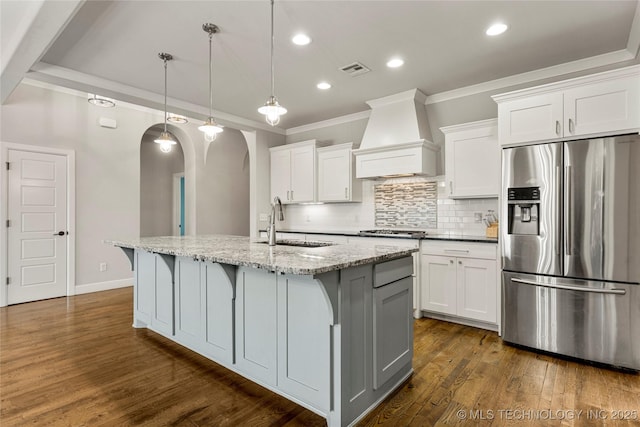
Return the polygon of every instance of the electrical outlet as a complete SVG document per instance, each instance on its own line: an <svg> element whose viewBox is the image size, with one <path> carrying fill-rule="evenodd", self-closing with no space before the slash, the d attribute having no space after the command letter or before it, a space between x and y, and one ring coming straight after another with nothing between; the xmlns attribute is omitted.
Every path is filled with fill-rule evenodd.
<svg viewBox="0 0 640 427"><path fill-rule="evenodd" d="M99 264L99 271L101 272L105 272L107 269L107 263L105 262L103 262Z"/></svg>
<svg viewBox="0 0 640 427"><path fill-rule="evenodd" d="M260 213L259 216L259 221L263 221L265 222L269 220L269 214L265 213Z"/></svg>
<svg viewBox="0 0 640 427"><path fill-rule="evenodd" d="M474 212L474 217L475 223L479 223L482 222L482 217L483 217L481 212Z"/></svg>

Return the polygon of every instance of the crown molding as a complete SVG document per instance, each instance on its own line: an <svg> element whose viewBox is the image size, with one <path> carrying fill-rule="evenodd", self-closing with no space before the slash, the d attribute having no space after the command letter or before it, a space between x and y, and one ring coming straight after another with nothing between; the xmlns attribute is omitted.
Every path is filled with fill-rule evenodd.
<svg viewBox="0 0 640 427"><path fill-rule="evenodd" d="M635 54L631 53L626 49L616 51L578 60L502 78L489 81L427 96L426 103L428 105L486 92L503 89L509 87L564 75L613 64L630 60L635 58Z"/></svg>
<svg viewBox="0 0 640 427"><path fill-rule="evenodd" d="M287 129L286 131L286 135L292 135L305 132L325 128L331 126L347 123L359 120L368 118L370 116L371 110L367 110L359 112L350 114L334 118L316 122Z"/></svg>
<svg viewBox="0 0 640 427"><path fill-rule="evenodd" d="M33 66L30 72L25 76L29 79L86 93L95 93L112 98L119 101L160 111L164 111L164 100L163 95L83 73L66 68L40 62ZM252 130L259 129L278 134L285 135L285 130L281 128L274 128L263 122L259 122L219 111L214 110L213 113L219 123L225 126L241 130ZM209 115L208 108L195 104L172 98L167 98L168 107L175 113L184 115L197 121Z"/></svg>

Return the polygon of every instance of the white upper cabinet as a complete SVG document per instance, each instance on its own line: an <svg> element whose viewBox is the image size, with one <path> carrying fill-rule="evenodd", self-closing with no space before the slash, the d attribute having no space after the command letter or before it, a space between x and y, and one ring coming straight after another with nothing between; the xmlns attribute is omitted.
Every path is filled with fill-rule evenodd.
<svg viewBox="0 0 640 427"><path fill-rule="evenodd" d="M440 128L445 135L445 168L447 192L450 198L467 198L498 197L500 189L500 168L501 156L497 133L497 119L491 119L475 122Z"/></svg>
<svg viewBox="0 0 640 427"><path fill-rule="evenodd" d="M271 199L277 196L281 199L282 203L292 203L315 202L315 196L316 156L315 158L316 143L315 139L304 142L271 148L270 150L271 170Z"/></svg>
<svg viewBox="0 0 640 427"><path fill-rule="evenodd" d="M317 156L318 174L317 181L318 201L323 202L343 202L360 201L362 183L354 178L354 160L352 154L352 143L346 143L317 149Z"/></svg>
<svg viewBox="0 0 640 427"><path fill-rule="evenodd" d="M498 104L499 132L499 141L501 145L514 145L555 140L565 140L580 137L602 136L606 134L636 132L640 129L640 66L633 66L518 91L492 96Z"/></svg>

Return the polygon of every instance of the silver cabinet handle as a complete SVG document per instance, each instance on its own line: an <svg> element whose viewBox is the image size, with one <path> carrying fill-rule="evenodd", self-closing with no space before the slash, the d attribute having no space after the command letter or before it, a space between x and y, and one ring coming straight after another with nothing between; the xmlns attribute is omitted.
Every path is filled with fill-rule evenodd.
<svg viewBox="0 0 640 427"><path fill-rule="evenodd" d="M554 284L544 283L533 281L517 278L511 278L511 281L517 283L550 288L555 289L567 290L576 291L596 293L607 294L625 295L627 290L621 289L615 289L585 288L581 287L561 284Z"/></svg>
<svg viewBox="0 0 640 427"><path fill-rule="evenodd" d="M559 135L560 135L560 123L557 119L556 121L556 134Z"/></svg>
<svg viewBox="0 0 640 427"><path fill-rule="evenodd" d="M572 118L569 118L569 130L572 135L575 131L575 126L574 122Z"/></svg>
<svg viewBox="0 0 640 427"><path fill-rule="evenodd" d="M450 195L453 194L453 183L451 180L449 183L450 191Z"/></svg>
<svg viewBox="0 0 640 427"><path fill-rule="evenodd" d="M469 253L469 250L465 250L451 249L444 249L444 252L464 253Z"/></svg>
<svg viewBox="0 0 640 427"><path fill-rule="evenodd" d="M345 187L344 191L344 195L345 199L348 199L348 187Z"/></svg>
<svg viewBox="0 0 640 427"><path fill-rule="evenodd" d="M294 193L292 189L291 192L291 201L294 201Z"/></svg>
<svg viewBox="0 0 640 427"><path fill-rule="evenodd" d="M289 200L290 200L290 192L291 191L287 190L287 194L286 199Z"/></svg>

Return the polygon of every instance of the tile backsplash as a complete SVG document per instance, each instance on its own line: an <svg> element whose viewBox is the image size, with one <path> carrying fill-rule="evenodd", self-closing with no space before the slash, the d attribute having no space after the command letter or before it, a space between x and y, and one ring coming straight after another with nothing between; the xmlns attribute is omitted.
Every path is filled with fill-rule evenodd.
<svg viewBox="0 0 640 427"><path fill-rule="evenodd" d="M401 183L387 183L374 186L375 216L375 226L383 228L395 227L400 228L404 227L411 228L432 229L437 227L437 181L424 181L423 182Z"/></svg>
<svg viewBox="0 0 640 427"><path fill-rule="evenodd" d="M448 199L443 177L428 178L424 177L397 178L380 181L362 180L362 203L341 203L317 205L286 205L285 222L277 224L279 229L319 231L361 230L375 227L382 228L415 228L462 233L472 235L485 235L485 225L481 222L476 222L475 214L480 213L483 217L491 209L498 215L498 198L478 199Z"/></svg>

